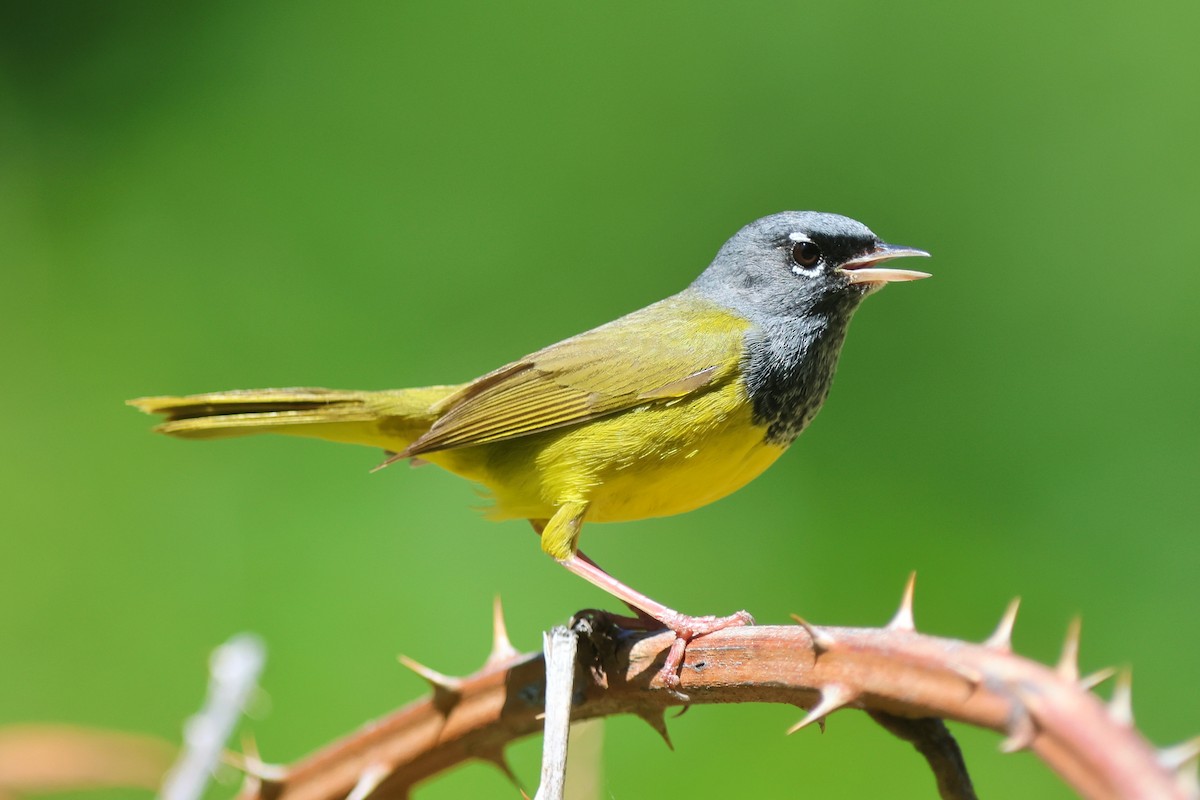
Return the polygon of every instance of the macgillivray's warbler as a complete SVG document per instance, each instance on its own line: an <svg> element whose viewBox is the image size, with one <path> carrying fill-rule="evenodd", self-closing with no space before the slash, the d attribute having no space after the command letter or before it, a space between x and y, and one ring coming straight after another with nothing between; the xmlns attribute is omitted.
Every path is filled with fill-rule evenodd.
<svg viewBox="0 0 1200 800"><path fill-rule="evenodd" d="M582 523L622 521L677 514L710 503L745 485L779 457L816 415L829 391L849 321L862 299L887 283L928 277L927 273L880 266L891 258L929 255L920 250L886 244L860 222L836 214L786 211L751 222L725 243L709 267L684 291L596 328L530 354L466 384L383 391L342 391L314 388L244 390L180 397L149 397L129 401L139 409L167 417L156 430L185 438L213 438L261 433L289 434L380 447L390 452L386 464L403 458L429 462L483 485L494 498L491 518L528 518L540 535L543 549L571 571L671 629L677 637L659 676L674 691L687 642L694 637L753 620L745 611L726 617L686 617L622 584L577 550Z"/></svg>

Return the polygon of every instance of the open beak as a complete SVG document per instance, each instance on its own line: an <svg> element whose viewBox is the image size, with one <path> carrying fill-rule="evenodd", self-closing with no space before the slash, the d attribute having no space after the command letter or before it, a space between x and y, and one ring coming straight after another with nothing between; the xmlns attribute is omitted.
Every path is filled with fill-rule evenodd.
<svg viewBox="0 0 1200 800"><path fill-rule="evenodd" d="M848 277L851 284L882 284L892 282L917 280L930 277L930 273L912 270L885 268L878 266L892 259L906 257L929 257L929 253L918 249L881 243L874 251L846 262L841 267Z"/></svg>

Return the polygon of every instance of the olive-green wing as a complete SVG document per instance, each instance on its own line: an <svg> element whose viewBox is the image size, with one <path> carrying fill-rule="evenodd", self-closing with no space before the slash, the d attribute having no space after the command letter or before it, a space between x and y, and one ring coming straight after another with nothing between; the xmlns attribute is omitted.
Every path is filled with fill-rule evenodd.
<svg viewBox="0 0 1200 800"><path fill-rule="evenodd" d="M736 373L742 354L744 333L750 323L685 292L593 330L558 343L475 380L434 407L441 414L434 426L399 456L406 457L434 451L494 442L583 422L648 403L672 401L724 381Z"/></svg>

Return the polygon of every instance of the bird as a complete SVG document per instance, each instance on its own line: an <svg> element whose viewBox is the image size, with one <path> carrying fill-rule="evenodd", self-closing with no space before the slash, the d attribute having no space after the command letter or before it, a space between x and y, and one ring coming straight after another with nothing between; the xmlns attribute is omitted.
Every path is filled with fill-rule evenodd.
<svg viewBox="0 0 1200 800"><path fill-rule="evenodd" d="M127 402L143 411L165 417L155 430L178 437L198 440L272 432L383 448L388 454L381 467L399 460L433 464L482 486L491 497L490 518L530 520L544 551L569 570L629 605L647 622L673 631L675 637L657 677L667 689L680 694L680 672L687 644L695 638L731 626L754 624L746 610L727 616L687 616L621 583L578 550L583 524L645 519L688 512L728 495L754 479L784 453L819 412L829 392L849 322L864 298L888 284L927 278L930 273L884 266L891 259L929 256L923 250L886 243L862 223L840 214L786 210L749 223L728 239L705 270L684 290L608 323L545 347L466 383L382 391L352 391L311 388L240 390L183 396L142 397Z"/></svg>

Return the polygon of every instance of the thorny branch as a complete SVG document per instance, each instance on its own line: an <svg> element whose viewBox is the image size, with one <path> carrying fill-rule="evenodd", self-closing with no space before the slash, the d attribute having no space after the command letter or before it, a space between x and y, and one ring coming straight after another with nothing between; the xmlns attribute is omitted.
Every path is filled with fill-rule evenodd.
<svg viewBox="0 0 1200 800"><path fill-rule="evenodd" d="M1076 663L1079 627L1072 623L1059 664L1054 669L1012 654L1009 641L1017 605L1012 604L994 635L981 645L934 637L913 630L911 580L899 612L888 626L874 629L816 626L797 618L798 626L733 627L695 640L688 647L681 687L693 704L776 701L809 709L793 731L819 721L842 707L861 708L927 753L944 797L970 797L969 780L935 727L910 720L949 719L1005 733L1004 751L1031 749L1084 798L1100 800L1154 797L1200 800L1195 774L1200 738L1157 752L1132 726L1128 672L1119 676L1112 702L1106 704L1089 690L1113 672L1080 679ZM270 766L249 755L241 760L248 776L239 800L320 800L405 798L416 783L472 758L492 762L512 777L502 752L508 742L541 730L545 691L544 663L540 655L518 655L509 642L497 609L497 635L492 654L479 673L454 679L410 661L405 662L430 682L434 692L289 766ZM681 701L657 683L656 674L674 638L670 633L648 634L621 628L604 612L582 612L577 617L592 634L580 641L573 720L630 712L643 718L666 738L663 710Z"/></svg>
<svg viewBox="0 0 1200 800"><path fill-rule="evenodd" d="M880 711L868 711L869 715L879 724L894 735L911 743L926 760L934 774L940 796L945 800L977 800L961 751L943 721L935 716L915 719L897 716Z"/></svg>

